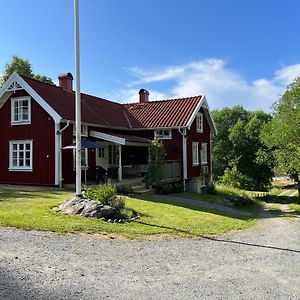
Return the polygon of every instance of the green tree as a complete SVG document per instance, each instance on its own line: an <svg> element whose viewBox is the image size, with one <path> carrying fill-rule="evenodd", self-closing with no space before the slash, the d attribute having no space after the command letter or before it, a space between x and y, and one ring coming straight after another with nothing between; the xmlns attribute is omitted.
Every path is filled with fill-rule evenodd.
<svg viewBox="0 0 300 300"><path fill-rule="evenodd" d="M161 140L157 134L155 134L154 139L151 141L149 149L149 164L147 178L147 184L149 185L153 185L157 187L161 186L161 184L163 177L163 170L166 152L165 151L164 146Z"/></svg>
<svg viewBox="0 0 300 300"><path fill-rule="evenodd" d="M265 125L261 134L261 139L269 149L273 151L275 159L277 170L282 173L288 173L298 184L298 192L300 197L300 120L300 76L294 80L294 81L287 89L278 102L274 104L273 109L274 110L272 121Z"/></svg>
<svg viewBox="0 0 300 300"><path fill-rule="evenodd" d="M266 160L261 159L263 153L267 152L259 137L262 127L270 120L271 116L261 111L252 112L246 111L242 106L236 106L232 108L226 108L212 113L218 129L218 135L214 138L212 148L214 173L221 181L235 186L235 187L253 190L266 190L270 186L271 180L273 174L272 169L272 165Z"/></svg>
<svg viewBox="0 0 300 300"><path fill-rule="evenodd" d="M248 112L241 106L235 106L232 108L225 108L220 110L216 110L212 111L212 115L217 128L218 128L218 133L213 139L212 149L213 165L213 175L217 178L223 175L226 168L233 167L232 162L233 164L235 156L232 150L232 143L229 138L229 132L236 124L240 120L242 121L248 119Z"/></svg>
<svg viewBox="0 0 300 300"><path fill-rule="evenodd" d="M0 84L1 87L9 78L14 72L16 72L20 75L22 75L42 81L48 83L53 84L53 82L51 78L43 75L35 74L33 73L31 64L28 59L23 59L15 55L12 58L11 62L7 63L1 77Z"/></svg>

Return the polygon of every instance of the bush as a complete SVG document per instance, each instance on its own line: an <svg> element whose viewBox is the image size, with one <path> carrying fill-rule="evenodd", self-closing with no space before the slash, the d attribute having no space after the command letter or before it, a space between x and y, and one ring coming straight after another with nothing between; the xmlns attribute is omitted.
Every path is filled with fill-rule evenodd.
<svg viewBox="0 0 300 300"><path fill-rule="evenodd" d="M134 214L133 210L128 208L123 207L123 208L118 209L118 210L115 215L115 218L118 219L126 219L131 218Z"/></svg>
<svg viewBox="0 0 300 300"><path fill-rule="evenodd" d="M116 188L108 184L101 184L95 187L87 187L85 190L84 196L90 199L97 201L102 204L107 205L111 205L114 199L116 198L117 194Z"/></svg>
<svg viewBox="0 0 300 300"><path fill-rule="evenodd" d="M118 210L125 208L125 198L121 197L116 197L112 199L109 205L117 209Z"/></svg>

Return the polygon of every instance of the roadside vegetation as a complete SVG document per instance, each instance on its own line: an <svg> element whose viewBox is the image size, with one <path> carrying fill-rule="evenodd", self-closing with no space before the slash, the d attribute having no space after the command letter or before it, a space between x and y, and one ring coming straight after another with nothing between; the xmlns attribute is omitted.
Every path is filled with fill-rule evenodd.
<svg viewBox="0 0 300 300"><path fill-rule="evenodd" d="M255 218L240 218L226 214L221 214L213 210L209 211L190 205L180 206L169 203L162 203L145 198L139 197L135 198L131 197L126 197L126 206L140 213L141 218L133 222L124 224L110 223L102 220L90 218L86 218L76 215L66 215L52 210L65 200L72 197L73 193L66 191L51 190L37 191L0 188L0 226L14 227L31 230L32 229L50 231L62 233L96 233L109 236L110 238L121 236L128 238L149 238L152 236L164 236L168 237L181 236L193 237L204 235L214 235L219 234L233 230L238 230L246 228L254 224Z"/></svg>

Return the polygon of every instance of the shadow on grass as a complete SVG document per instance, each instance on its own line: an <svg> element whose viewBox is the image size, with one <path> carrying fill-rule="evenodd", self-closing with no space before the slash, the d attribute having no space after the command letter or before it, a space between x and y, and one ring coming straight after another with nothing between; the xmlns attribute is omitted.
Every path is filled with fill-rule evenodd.
<svg viewBox="0 0 300 300"><path fill-rule="evenodd" d="M214 237L207 236L203 235L199 235L188 231L170 227L166 226L150 224L145 222L139 221L138 221L140 224L148 226L171 230L171 231L178 232L190 235L191 236L198 237L209 240L215 242L233 244L241 245L246 246L262 248L274 250L285 251L296 253L300 254L300 250L285 248L268 245L264 245L239 241L230 240Z"/></svg>
<svg viewBox="0 0 300 300"><path fill-rule="evenodd" d="M300 202L300 198L296 196L283 196L285 195L279 196L271 195L267 195L267 196L260 198L264 201L268 203L278 203L285 204L294 203L299 204Z"/></svg>
<svg viewBox="0 0 300 300"><path fill-rule="evenodd" d="M41 198L50 199L56 199L57 197L62 195L62 192L67 192L65 191L55 190L51 190L51 189L43 191L44 190L30 190L14 189L10 188L8 189L4 188L0 189L0 201L14 200L31 199L37 199Z"/></svg>
<svg viewBox="0 0 300 300"><path fill-rule="evenodd" d="M241 211L231 208L224 206L220 208L212 207L206 207L197 202L197 200L193 199L188 199L177 197L171 196L165 197L161 195L144 195L139 197L136 199L158 203L168 204L193 210L198 211L205 212L241 220L246 221L255 219L258 215L259 206L254 207L256 205L251 206L251 212ZM208 206L215 205L207 202ZM172 199L167 199L170 197L175 197Z"/></svg>

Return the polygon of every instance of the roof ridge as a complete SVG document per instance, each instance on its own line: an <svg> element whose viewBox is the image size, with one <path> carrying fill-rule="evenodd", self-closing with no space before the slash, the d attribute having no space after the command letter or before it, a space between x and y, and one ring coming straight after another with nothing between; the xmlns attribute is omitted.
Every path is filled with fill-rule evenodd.
<svg viewBox="0 0 300 300"><path fill-rule="evenodd" d="M174 98L158 100L153 100L143 103L136 102L130 103L123 103L122 105L126 106L133 105L138 105L138 104L142 105L150 103L157 103L171 101L176 101L180 100L178 101L189 99L198 97L202 97L204 95L196 95L194 96L186 97Z"/></svg>

